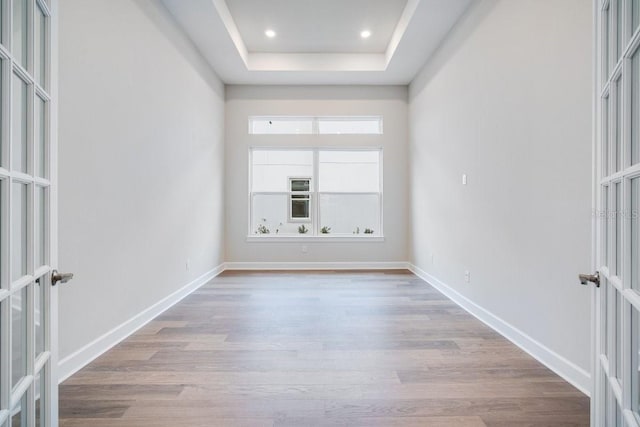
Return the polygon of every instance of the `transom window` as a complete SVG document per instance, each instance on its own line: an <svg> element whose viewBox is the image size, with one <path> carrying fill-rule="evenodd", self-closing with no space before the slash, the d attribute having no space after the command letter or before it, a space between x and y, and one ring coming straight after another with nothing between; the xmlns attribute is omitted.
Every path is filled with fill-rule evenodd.
<svg viewBox="0 0 640 427"><path fill-rule="evenodd" d="M357 149L275 149L255 148L250 150L250 216L249 235L254 236L297 236L301 237L316 236L328 237L341 236L363 237L382 236L382 150L377 148Z"/></svg>
<svg viewBox="0 0 640 427"><path fill-rule="evenodd" d="M249 118L249 134L323 134L328 135L371 134L383 134L383 121L381 116L337 116L333 117L281 116L255 116Z"/></svg>

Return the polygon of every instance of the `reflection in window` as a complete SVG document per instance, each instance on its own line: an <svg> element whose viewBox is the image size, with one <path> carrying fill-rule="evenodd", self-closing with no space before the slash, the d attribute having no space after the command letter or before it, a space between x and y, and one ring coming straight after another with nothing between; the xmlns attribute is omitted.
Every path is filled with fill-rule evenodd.
<svg viewBox="0 0 640 427"><path fill-rule="evenodd" d="M250 235L282 235L361 236L382 236L381 149L337 150L305 149L253 149L250 153L251 158L250 219Z"/></svg>

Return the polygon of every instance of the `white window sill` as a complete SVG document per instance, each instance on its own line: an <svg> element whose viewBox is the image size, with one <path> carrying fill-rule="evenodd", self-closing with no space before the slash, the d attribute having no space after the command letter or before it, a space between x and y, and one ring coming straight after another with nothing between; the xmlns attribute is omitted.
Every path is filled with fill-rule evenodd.
<svg viewBox="0 0 640 427"><path fill-rule="evenodd" d="M272 243L276 242L280 243L287 242L310 242L333 243L351 243L355 242L360 243L377 243L384 242L385 240L384 236L350 236L346 235L340 236L285 236L263 235L251 235L246 237L246 242L255 243L259 242L262 243Z"/></svg>

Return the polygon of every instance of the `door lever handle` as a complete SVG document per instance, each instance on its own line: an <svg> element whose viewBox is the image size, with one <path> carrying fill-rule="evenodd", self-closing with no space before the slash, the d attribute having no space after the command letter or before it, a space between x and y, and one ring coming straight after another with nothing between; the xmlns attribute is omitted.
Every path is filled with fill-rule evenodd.
<svg viewBox="0 0 640 427"><path fill-rule="evenodd" d="M73 279L74 275L73 273L60 273L56 270L53 270L52 273L51 278L51 282L52 286L55 286L59 283L66 283L70 280Z"/></svg>
<svg viewBox="0 0 640 427"><path fill-rule="evenodd" d="M579 274L579 278L580 282L582 285L586 285L590 282L595 284L597 286L595 287L600 287L600 275L598 271L596 271L595 274Z"/></svg>

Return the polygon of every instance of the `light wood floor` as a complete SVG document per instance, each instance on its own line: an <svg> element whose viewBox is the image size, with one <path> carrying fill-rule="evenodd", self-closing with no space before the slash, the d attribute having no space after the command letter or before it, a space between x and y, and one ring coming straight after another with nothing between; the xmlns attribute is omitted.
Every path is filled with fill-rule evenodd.
<svg viewBox="0 0 640 427"><path fill-rule="evenodd" d="M65 382L60 389L61 426L95 427L228 426L359 426L363 427L430 426L536 426L589 426L589 399L535 360L465 312L411 273L404 271L379 272L225 272Z"/></svg>

